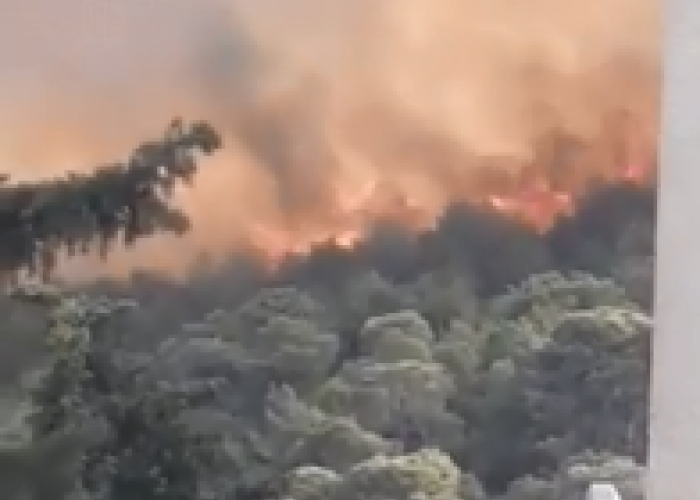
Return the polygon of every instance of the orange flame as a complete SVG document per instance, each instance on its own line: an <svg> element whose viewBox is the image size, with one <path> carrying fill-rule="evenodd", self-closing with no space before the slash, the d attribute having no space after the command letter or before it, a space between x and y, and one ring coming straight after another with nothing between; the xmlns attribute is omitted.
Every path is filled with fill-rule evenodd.
<svg viewBox="0 0 700 500"><path fill-rule="evenodd" d="M334 222L325 227L310 228L301 231L278 228L257 224L253 225L250 235L251 244L265 259L271 269L288 257L308 255L316 246L327 245L350 250L365 240L372 223L380 219L389 220L406 228L417 231L429 228L438 216L427 208L400 197L393 199L391 205L372 204L377 200L379 185L375 182L369 182L356 193L344 192L338 193ZM569 186L569 190L554 188L546 177L525 178L522 183L498 193L482 193L478 199L463 200L474 203L530 226L536 231L546 231L558 217L575 213L577 195L584 194L582 189L577 191L574 186ZM632 161L618 168L617 174L608 177L607 182L644 184L650 181L653 171L650 161Z"/></svg>

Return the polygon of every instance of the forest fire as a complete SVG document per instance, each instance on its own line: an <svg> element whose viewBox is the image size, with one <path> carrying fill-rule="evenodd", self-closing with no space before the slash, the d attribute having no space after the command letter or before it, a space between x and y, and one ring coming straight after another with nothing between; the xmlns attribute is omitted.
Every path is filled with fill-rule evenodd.
<svg viewBox="0 0 700 500"><path fill-rule="evenodd" d="M0 0L0 275L3 348L0 356L0 487L6 500L132 499L467 499L578 498L590 480L614 480L626 500L642 498L648 453L648 375L654 324L657 205L655 178L661 73L660 0L150 0L144 1Z"/></svg>
<svg viewBox="0 0 700 500"><path fill-rule="evenodd" d="M1 47L24 46L22 59L7 51L0 123L0 160L13 180L35 180L116 159L175 115L208 121L222 135L223 148L196 177L193 188L178 191L176 202L191 220L189 235L179 240L157 237L126 253L115 249L107 260L69 267L68 274L81 275L86 268L124 275L144 264L177 274L184 272L203 254L217 261L234 251L252 249L273 265L289 255L303 255L322 244L352 249L385 220L414 232L431 228L449 205L465 202L504 214L544 232L558 216L575 212L576 200L592 183L644 182L653 175L659 95L659 17L657 1L618 0L604 4L539 0L525 9L508 1L406 0L301 0L297 2L230 0L201 3L165 0L135 4L106 4L93 14L110 20L110 34L96 33L92 23L76 23L84 9L46 7L38 14L18 8L3 34ZM161 20L165 8L169 20L157 37L145 41L141 35ZM45 26L55 26L65 40L59 54ZM28 66L26 60L54 62Z"/></svg>
<svg viewBox="0 0 700 500"><path fill-rule="evenodd" d="M575 213L577 197L585 194L588 184L578 185L562 183L555 187L551 179L536 173L528 177L521 174L516 181L498 191L481 193L471 198L445 200L439 211L432 210L406 195L398 194L386 198L386 187L369 181L355 196L341 192L328 223L324 225L290 228L275 228L259 224L253 226L250 235L251 246L264 257L266 261L272 268L286 258L308 255L315 247L330 246L342 249L351 250L369 236L374 224L379 221L388 221L405 229L416 232L431 228L449 203L464 202L502 215L524 224L539 232L546 231L560 216L570 216ZM623 183L645 185L653 181L653 157L648 157L646 161L632 160L598 178L592 176L586 180L594 183L617 184ZM385 203L376 203L383 197Z"/></svg>

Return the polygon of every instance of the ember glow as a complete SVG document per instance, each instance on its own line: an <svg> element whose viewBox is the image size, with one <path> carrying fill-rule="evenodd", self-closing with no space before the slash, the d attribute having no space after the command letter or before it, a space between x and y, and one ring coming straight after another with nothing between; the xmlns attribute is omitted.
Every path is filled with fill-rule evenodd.
<svg viewBox="0 0 700 500"><path fill-rule="evenodd" d="M388 220L417 231L430 227L448 204L464 201L489 207L544 231L558 215L575 211L576 198L595 181L647 182L653 176L658 114L660 11L658 0L613 0L595 3L578 0L533 0L522 4L511 0L245 0L151 0L147 2L37 1L6 0L3 5L6 28L0 34L0 59L4 64L0 87L0 159L13 178L32 178L117 159L176 115L210 121L224 136L224 149L201 171L192 190L179 194L195 229L180 241L165 237L138 244L135 251L114 254L107 263L67 263L67 273L79 275L89 268L124 274L136 265L180 272L204 253L215 259L237 249L255 249L273 265L287 254L307 253L314 245L331 242L347 249L361 241L376 222Z"/></svg>

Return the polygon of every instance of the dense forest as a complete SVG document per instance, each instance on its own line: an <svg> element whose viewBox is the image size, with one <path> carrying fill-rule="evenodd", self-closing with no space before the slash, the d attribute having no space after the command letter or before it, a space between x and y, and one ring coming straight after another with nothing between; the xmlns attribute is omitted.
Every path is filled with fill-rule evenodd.
<svg viewBox="0 0 700 500"><path fill-rule="evenodd" d="M195 269L185 282L142 271L126 281L104 280L77 287L50 285L57 255L102 251L165 231L186 232L189 219L167 197L173 185L196 176L198 153L213 154L222 143L210 125L174 122L162 139L142 144L127 162L39 183L17 184L8 179L0 189L0 264L9 292L0 299L3 328L1 359L0 487L5 500L283 500L575 500L593 479L614 482L625 500L640 500L646 459L655 193L653 188L629 184L601 185L588 191L574 215L561 218L548 233L540 234L519 223L465 203L448 208L431 231L414 235L390 224L377 225L370 238L351 250L322 245L308 256L289 259L272 275L252 256L232 255L227 263Z"/></svg>

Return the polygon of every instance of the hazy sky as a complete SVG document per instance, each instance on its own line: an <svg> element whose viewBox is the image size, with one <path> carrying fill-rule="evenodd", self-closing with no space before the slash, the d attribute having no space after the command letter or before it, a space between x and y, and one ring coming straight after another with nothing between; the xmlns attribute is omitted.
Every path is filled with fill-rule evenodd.
<svg viewBox="0 0 700 500"><path fill-rule="evenodd" d="M437 206L464 192L453 188L469 177L473 155L495 154L526 159L532 151L534 137L546 127L563 128L585 138L597 134L603 114L617 108L631 111L653 129L656 112L660 32L657 0L283 0L0 0L0 166L15 177L32 177L120 158L138 141L160 132L174 114L211 120L225 134L226 150L207 164L195 190L185 196L197 228L177 255L158 249L158 260L174 263L202 249L227 249L247 233L251 220L279 227L291 224L288 213L296 214L293 224L330 224L318 214L330 213L339 196L359 190L370 178L392 183L412 197ZM407 156L406 142L418 144Z"/></svg>

